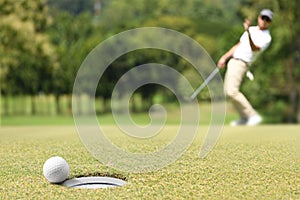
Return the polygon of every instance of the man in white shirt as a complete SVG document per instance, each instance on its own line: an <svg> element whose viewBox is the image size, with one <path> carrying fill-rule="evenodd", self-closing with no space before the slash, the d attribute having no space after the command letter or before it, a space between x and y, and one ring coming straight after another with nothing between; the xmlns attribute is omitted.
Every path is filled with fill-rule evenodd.
<svg viewBox="0 0 300 200"><path fill-rule="evenodd" d="M227 52L221 57L217 64L219 68L224 68L228 59L230 59L227 65L227 70L225 75L224 86L226 96L230 98L235 108L238 112L240 116L239 120L231 122L231 126L244 125L253 126L258 124L262 122L262 118L252 106L245 96L240 92L240 86L249 66L253 63L259 53L263 51L270 45L271 41L271 36L268 28L273 18L273 12L268 9L263 9L260 13L258 17L258 22L257 26L250 26L250 22L251 21L247 20L243 23L245 31L241 37L239 42L235 45Z"/></svg>

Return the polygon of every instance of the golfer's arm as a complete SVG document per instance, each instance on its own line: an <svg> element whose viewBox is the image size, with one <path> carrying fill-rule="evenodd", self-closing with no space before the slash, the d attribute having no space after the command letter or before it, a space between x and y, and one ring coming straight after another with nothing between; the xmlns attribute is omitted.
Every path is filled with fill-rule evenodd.
<svg viewBox="0 0 300 200"><path fill-rule="evenodd" d="M234 53L236 48L240 45L240 42L238 43L232 47L229 51L224 54L223 57L226 61L227 60L232 57Z"/></svg>
<svg viewBox="0 0 300 200"><path fill-rule="evenodd" d="M247 31L248 35L250 44L252 51L259 51L260 49L260 47L256 46L253 41L250 33L248 29Z"/></svg>

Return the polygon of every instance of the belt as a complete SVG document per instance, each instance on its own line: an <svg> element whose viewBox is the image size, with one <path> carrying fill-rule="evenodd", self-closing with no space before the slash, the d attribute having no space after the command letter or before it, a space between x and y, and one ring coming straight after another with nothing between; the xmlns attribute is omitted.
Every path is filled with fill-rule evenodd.
<svg viewBox="0 0 300 200"><path fill-rule="evenodd" d="M244 59L236 58L232 58L239 61L241 61L247 65L248 67L249 65L249 63L243 60Z"/></svg>

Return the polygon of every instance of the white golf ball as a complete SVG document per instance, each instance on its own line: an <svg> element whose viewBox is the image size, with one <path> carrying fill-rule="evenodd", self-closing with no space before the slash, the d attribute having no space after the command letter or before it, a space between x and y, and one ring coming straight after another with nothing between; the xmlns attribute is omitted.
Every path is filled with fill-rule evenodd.
<svg viewBox="0 0 300 200"><path fill-rule="evenodd" d="M51 183L60 183L64 181L65 181L68 176L70 171L69 166L65 159L61 158L63 157L56 156L48 159L44 164L43 169L43 173L46 179Z"/></svg>

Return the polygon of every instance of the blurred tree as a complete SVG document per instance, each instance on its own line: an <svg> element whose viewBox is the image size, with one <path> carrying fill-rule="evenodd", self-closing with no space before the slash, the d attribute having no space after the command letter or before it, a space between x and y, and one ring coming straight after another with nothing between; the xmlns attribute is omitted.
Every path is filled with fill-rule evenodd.
<svg viewBox="0 0 300 200"><path fill-rule="evenodd" d="M73 15L74 16L81 14L85 12L89 12L91 15L93 12L93 10L94 0L47 0L47 4L53 9L59 10L63 12L68 12L68 13Z"/></svg>
<svg viewBox="0 0 300 200"><path fill-rule="evenodd" d="M223 19L223 14L221 8L207 2L196 0L180 1L182 0L154 0L150 1L142 0L133 0L129 5L127 1L111 0L106 6L102 13L99 27L107 34L112 35L119 32L133 28L140 27L162 27L172 29L184 33L198 41L214 58L216 56L218 43L224 31L228 29ZM108 75L110 81L105 89L113 88L112 80L116 80L118 74L127 70L131 67L149 62L154 62L165 64L173 67L181 72L187 68L188 64L182 59L178 59L176 55L168 55L159 51L154 51L147 50L138 53L134 56L128 56L125 58L119 60L110 66L114 70L108 70L107 77ZM155 85L151 85L151 92L149 92L150 86L144 87L139 90L144 102L152 102L151 98L157 93L162 93L164 97L168 98L165 92L161 92L161 89ZM195 85L199 85L199 80L195 84ZM194 75L198 78L200 76Z"/></svg>
<svg viewBox="0 0 300 200"><path fill-rule="evenodd" d="M32 96L32 113L35 114L35 107L34 96L38 94L41 91L47 92L50 81L52 67L56 65L56 57L47 35L46 30L48 25L47 8L44 0L25 0L15 1L5 0L0 0L0 15L1 19L0 24L0 64L1 72L0 76L1 86L1 92L4 94L9 94L13 95L18 94L28 94Z"/></svg>
<svg viewBox="0 0 300 200"><path fill-rule="evenodd" d="M252 68L257 75L255 82L246 82L243 88L248 93L251 101L268 115L272 117L271 121L282 122L300 122L300 71L299 62L300 58L299 19L300 14L297 10L300 2L296 0L285 1L281 0L240 0L236 1L218 0L133 0L129 1L117 0L101 0L102 8L97 25L92 23L94 5L94 0L21 0L17 1L5 0L0 0L0 77L2 94L28 94L35 95L41 91L55 94L57 101L57 112L60 113L59 98L62 94L71 94L75 76L79 67L89 51L106 38L120 32L133 28L149 26L157 26L173 29L186 34L200 43L215 60L231 46L236 43L243 30L242 24L243 18L250 17L255 22L258 12L263 8L268 7L274 10L275 17L271 29L273 40L269 49L261 55ZM189 78L197 82L199 76L193 76L193 72L186 61L166 52L150 50L132 52L119 58L110 66L102 80L103 87L97 91L97 95L109 100L115 81L124 73L135 66L151 62L155 62L172 66L184 74L188 74ZM153 89L148 86L141 88L138 92L150 102L153 97ZM155 92L168 96L161 88L153 85ZM50 13L47 9L48 4L52 8Z"/></svg>
<svg viewBox="0 0 300 200"><path fill-rule="evenodd" d="M79 15L74 17L67 12L59 12L53 19L53 21L48 31L52 42L56 47L56 53L58 57L59 65L56 65L52 72L53 79L51 91L55 95L56 105L56 113L61 114L62 112L60 106L60 99L61 95L68 95L72 93L74 81L78 70L85 57L100 40L101 36L97 34L96 42L92 35L95 34L94 28L92 22L92 16L88 13L83 13ZM69 102L69 112L71 112L71 99Z"/></svg>

